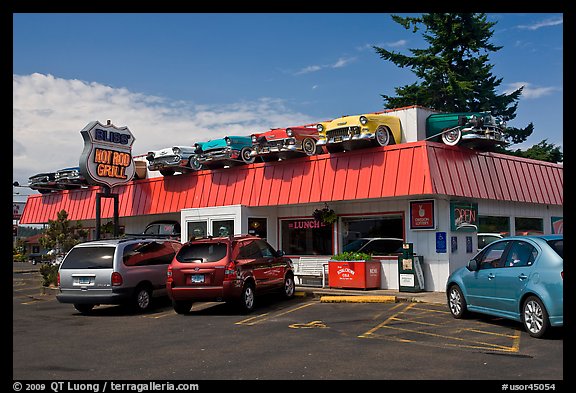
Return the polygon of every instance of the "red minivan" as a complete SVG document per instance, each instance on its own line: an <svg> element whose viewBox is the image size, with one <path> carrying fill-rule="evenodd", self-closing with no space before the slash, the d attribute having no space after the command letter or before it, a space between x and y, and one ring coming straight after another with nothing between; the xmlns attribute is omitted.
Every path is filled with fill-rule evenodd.
<svg viewBox="0 0 576 393"><path fill-rule="evenodd" d="M254 309L256 295L271 292L279 292L286 298L293 298L295 290L295 286L292 261L281 251L277 251L264 240L253 235L235 235L237 236L194 239L184 244L174 258L167 271L167 292L177 313L182 314L188 313L191 309L193 302L221 301L234 303L246 314Z"/></svg>

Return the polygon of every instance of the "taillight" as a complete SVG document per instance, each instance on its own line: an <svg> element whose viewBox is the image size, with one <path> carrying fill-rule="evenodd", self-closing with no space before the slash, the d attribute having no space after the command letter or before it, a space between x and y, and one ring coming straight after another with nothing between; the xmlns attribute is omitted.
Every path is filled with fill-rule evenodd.
<svg viewBox="0 0 576 393"><path fill-rule="evenodd" d="M173 267L169 266L167 272L167 285L171 284L173 281L172 268Z"/></svg>
<svg viewBox="0 0 576 393"><path fill-rule="evenodd" d="M60 274L58 271L57 276L57 286L60 287Z"/></svg>
<svg viewBox="0 0 576 393"><path fill-rule="evenodd" d="M123 279L120 273L116 272L113 272L111 276L111 282L112 286L118 286L122 285L123 281Z"/></svg>
<svg viewBox="0 0 576 393"><path fill-rule="evenodd" d="M224 273L224 281L228 281L237 279L237 276L235 268L235 264L234 262L230 262L226 265Z"/></svg>

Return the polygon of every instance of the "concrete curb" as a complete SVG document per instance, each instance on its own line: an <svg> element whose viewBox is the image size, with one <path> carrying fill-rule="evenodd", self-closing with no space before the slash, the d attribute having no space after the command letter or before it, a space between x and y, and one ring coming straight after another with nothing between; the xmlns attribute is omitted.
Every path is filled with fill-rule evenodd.
<svg viewBox="0 0 576 393"><path fill-rule="evenodd" d="M397 301L396 296L374 295L375 296L349 295L343 296L320 296L320 302L325 303L396 303Z"/></svg>

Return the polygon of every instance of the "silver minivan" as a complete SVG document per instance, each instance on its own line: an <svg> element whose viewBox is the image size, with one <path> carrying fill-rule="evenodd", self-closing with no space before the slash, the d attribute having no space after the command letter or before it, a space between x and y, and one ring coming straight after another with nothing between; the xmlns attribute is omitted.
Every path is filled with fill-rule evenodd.
<svg viewBox="0 0 576 393"><path fill-rule="evenodd" d="M89 313L96 305L107 304L124 304L132 306L138 311L145 311L149 309L153 297L166 296L166 274L168 265L182 245L176 240L161 238L125 238L94 241L78 244L69 251L60 265L58 275L59 292L56 297L59 302L71 304L81 313Z"/></svg>

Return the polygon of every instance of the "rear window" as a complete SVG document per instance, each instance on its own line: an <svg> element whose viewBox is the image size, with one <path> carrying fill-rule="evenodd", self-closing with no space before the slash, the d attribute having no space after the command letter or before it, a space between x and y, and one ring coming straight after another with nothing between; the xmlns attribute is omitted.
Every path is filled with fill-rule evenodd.
<svg viewBox="0 0 576 393"><path fill-rule="evenodd" d="M547 241L547 242L556 253L562 258L563 258L563 239L559 239L557 240L553 240Z"/></svg>
<svg viewBox="0 0 576 393"><path fill-rule="evenodd" d="M180 250L176 256L176 260L183 263L194 262L192 263L215 262L221 260L227 255L227 245L224 243L192 243L190 244L185 244Z"/></svg>
<svg viewBox="0 0 576 393"><path fill-rule="evenodd" d="M73 248L67 255L62 263L61 268L64 269L105 269L113 267L113 260L115 249L115 247L104 247L100 246L98 247L81 247Z"/></svg>

